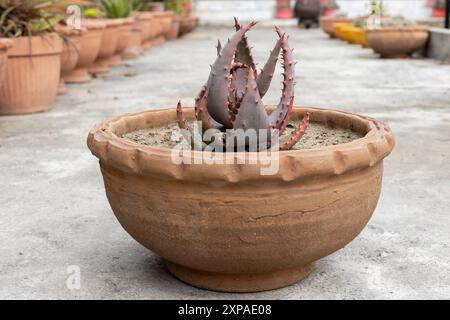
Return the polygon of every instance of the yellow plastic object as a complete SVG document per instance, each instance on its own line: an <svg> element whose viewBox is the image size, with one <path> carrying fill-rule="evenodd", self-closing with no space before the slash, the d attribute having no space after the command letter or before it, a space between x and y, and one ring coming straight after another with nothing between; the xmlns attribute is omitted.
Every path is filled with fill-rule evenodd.
<svg viewBox="0 0 450 320"><path fill-rule="evenodd" d="M361 45L363 48L367 48L368 46L366 38L364 29L355 27L353 31L353 38L357 44Z"/></svg>
<svg viewBox="0 0 450 320"><path fill-rule="evenodd" d="M353 41L352 29L354 28L352 24L350 23L334 23L333 26L336 36L340 39L347 42L352 43Z"/></svg>

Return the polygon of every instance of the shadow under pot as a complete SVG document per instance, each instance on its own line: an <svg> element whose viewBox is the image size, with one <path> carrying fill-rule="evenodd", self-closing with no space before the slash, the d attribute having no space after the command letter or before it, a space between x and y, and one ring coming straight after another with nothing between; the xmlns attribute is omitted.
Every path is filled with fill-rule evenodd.
<svg viewBox="0 0 450 320"><path fill-rule="evenodd" d="M109 72L109 63L110 59L114 54L116 50L122 24L121 19L106 19L101 21L105 22L106 28L102 30L102 35L100 49L98 56L94 63L90 66L88 68L89 73L94 74L103 74Z"/></svg>
<svg viewBox="0 0 450 320"><path fill-rule="evenodd" d="M105 24L99 21L83 20L82 23L82 27L86 28L87 32L83 33L80 39L80 46L79 57L77 65L75 69L70 74L65 77L65 83L85 83L90 81L91 77L87 69L90 65L91 66L98 56L100 49L102 37L102 30L106 28Z"/></svg>
<svg viewBox="0 0 450 320"><path fill-rule="evenodd" d="M30 37L26 36L12 39L12 46L8 53L8 57L3 84L0 89L0 114L6 115L21 114L26 114L51 110L57 93L60 76L60 57L62 50L62 39L57 33L50 33L45 35Z"/></svg>

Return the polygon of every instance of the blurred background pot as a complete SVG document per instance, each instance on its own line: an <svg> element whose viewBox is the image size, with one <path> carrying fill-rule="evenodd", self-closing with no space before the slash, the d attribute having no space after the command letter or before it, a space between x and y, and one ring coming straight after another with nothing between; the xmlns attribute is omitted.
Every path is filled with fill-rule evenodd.
<svg viewBox="0 0 450 320"><path fill-rule="evenodd" d="M295 14L297 18L298 16L299 23L304 25L308 28L314 25L319 23L319 18L321 10L321 5L320 0L297 0L295 7Z"/></svg>
<svg viewBox="0 0 450 320"><path fill-rule="evenodd" d="M179 34L180 24L180 18L178 15L174 15L173 18L169 31L165 33L165 35L166 39L170 40L174 40L178 38Z"/></svg>
<svg viewBox="0 0 450 320"><path fill-rule="evenodd" d="M81 26L87 30L81 35L79 57L77 65L74 71L73 71L65 77L65 82L70 83L83 83L88 82L92 79L88 72L87 68L92 65L97 58L100 51L103 31L106 27L106 26L103 22L89 19L82 19Z"/></svg>
<svg viewBox="0 0 450 320"><path fill-rule="evenodd" d="M56 28L57 32L62 36L63 40L63 50L61 54L61 72L59 86L58 91L58 95L63 95L68 93L67 87L65 85L65 77L69 76L76 67L78 62L81 49L81 40L83 32L86 32L86 30L81 30L70 28L66 26L58 25Z"/></svg>
<svg viewBox="0 0 450 320"><path fill-rule="evenodd" d="M61 53L63 49L63 42L61 37L55 33L51 33L38 36L29 37L25 36L12 39L12 46L8 52L8 58L4 84L0 88L0 114L23 114L47 111L51 109L58 90L61 68Z"/></svg>
<svg viewBox="0 0 450 320"><path fill-rule="evenodd" d="M139 57L142 53L141 42L142 44L142 32L141 25L137 21L133 23L129 41L127 45L127 46L122 54L122 59L135 59Z"/></svg>
<svg viewBox="0 0 450 320"><path fill-rule="evenodd" d="M123 24L122 19L102 19L101 21L105 24L106 28L102 30L102 35L100 49L98 56L94 63L89 67L88 66L88 71L92 74L101 74L109 72L109 60L115 53L120 35L120 30Z"/></svg>
<svg viewBox="0 0 450 320"><path fill-rule="evenodd" d="M346 17L333 17L323 16L321 17L320 18L320 25L323 31L328 34L331 38L335 38L336 36L335 32L334 31L333 24L338 23L351 23L351 19L350 19Z"/></svg>
<svg viewBox="0 0 450 320"><path fill-rule="evenodd" d="M383 58L403 58L407 57L417 50L421 49L426 44L429 35L427 26L411 26L409 27L389 27L377 29L366 29L365 32L368 46L371 48Z"/></svg>
<svg viewBox="0 0 450 320"><path fill-rule="evenodd" d="M134 21L131 17L122 19L122 25L119 29L119 37L117 43L116 50L114 54L108 61L108 65L112 67L120 66L122 61L121 57L125 50L128 46L131 39Z"/></svg>

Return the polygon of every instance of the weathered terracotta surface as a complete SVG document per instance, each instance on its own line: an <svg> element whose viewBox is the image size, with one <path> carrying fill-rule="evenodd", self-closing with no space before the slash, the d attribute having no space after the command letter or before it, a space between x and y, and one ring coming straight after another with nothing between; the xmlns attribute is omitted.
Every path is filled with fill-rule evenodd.
<svg viewBox="0 0 450 320"><path fill-rule="evenodd" d="M5 79L7 62L8 54L8 49L11 48L12 44L12 40L4 38L0 38L0 88L3 84Z"/></svg>
<svg viewBox="0 0 450 320"><path fill-rule="evenodd" d="M280 170L274 175L260 176L261 165L219 164L176 164L171 161L171 150L140 145L120 138L123 133L153 126L163 125L176 119L175 109L152 111L119 117L103 122L90 131L88 145L94 155L99 158L107 196L115 215L128 233L140 243L165 259L172 273L182 280L198 287L220 291L246 292L267 290L285 286L300 280L308 275L315 261L343 247L356 237L368 222L376 206L380 192L383 170L383 158L390 154L394 146L392 131L383 122L349 113L313 108L294 109L293 117L301 118L306 111L311 112L311 120L333 126L350 127L364 134L364 138L345 144L310 150L285 151L279 154ZM204 153L191 151L198 160ZM189 109L186 116L193 118L193 110ZM235 153L234 158L243 155Z"/></svg>
<svg viewBox="0 0 450 320"><path fill-rule="evenodd" d="M123 23L121 19L105 19L101 21L104 22L106 26L106 28L102 30L102 38L100 48L97 59L95 61L87 70L92 74L101 74L109 72L109 60L115 53L120 35L120 28L122 27Z"/></svg>
<svg viewBox="0 0 450 320"><path fill-rule="evenodd" d="M109 66L115 67L121 65L122 59L121 57L123 53L128 46L131 40L131 36L134 22L134 19L130 18L121 19L123 25L120 27L119 36L117 43L116 50L113 56L108 60Z"/></svg>
<svg viewBox="0 0 450 320"><path fill-rule="evenodd" d="M384 28L376 29L366 29L366 37L368 46L384 58L404 58L421 48L426 44L429 35L428 32L428 27L424 26L417 26L413 27Z"/></svg>
<svg viewBox="0 0 450 320"><path fill-rule="evenodd" d="M8 58L4 81L2 86L0 86L0 114L24 114L51 110L58 88L60 73L60 57L62 50L62 39L57 33L42 36L28 37L21 37L13 39L12 46L8 52Z"/></svg>
<svg viewBox="0 0 450 320"><path fill-rule="evenodd" d="M328 34L331 38L335 38L336 36L333 26L334 23L350 23L351 21L352 20L346 17L335 17L323 16L321 17L320 18L320 25L323 31Z"/></svg>
<svg viewBox="0 0 450 320"><path fill-rule="evenodd" d="M130 35L130 39L126 48L122 54L122 59L135 59L139 57L142 53L141 42L142 44L142 30L140 25L137 21L133 25L132 30Z"/></svg>
<svg viewBox="0 0 450 320"><path fill-rule="evenodd" d="M63 95L69 93L65 85L65 77L71 74L71 73L75 68L77 64L79 59L79 55L81 47L81 36L86 30L80 30L69 28L65 26L58 26L57 30L59 34L61 34L63 38L63 50L61 54L61 72L59 86L58 91L58 95Z"/></svg>
<svg viewBox="0 0 450 320"><path fill-rule="evenodd" d="M102 40L102 31L107 27L103 22L85 19L82 22L82 26L87 30L82 36L80 40L80 46L79 59L75 70L65 77L65 82L72 83L83 83L88 82L92 79L88 72L87 67L91 66L97 58L99 53Z"/></svg>

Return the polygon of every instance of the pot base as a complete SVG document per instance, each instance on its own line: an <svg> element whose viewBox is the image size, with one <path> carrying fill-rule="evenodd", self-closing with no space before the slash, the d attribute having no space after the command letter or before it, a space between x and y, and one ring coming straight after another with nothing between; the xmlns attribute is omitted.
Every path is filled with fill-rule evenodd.
<svg viewBox="0 0 450 320"><path fill-rule="evenodd" d="M276 289L288 286L306 278L310 274L313 269L314 264L312 263L302 267L294 269L289 269L266 273L258 274L227 274L207 272L193 269L182 266L166 261L167 267L172 274L180 280L193 286L204 289L223 292L258 292Z"/></svg>
<svg viewBox="0 0 450 320"><path fill-rule="evenodd" d="M153 46L153 42L152 40L148 40L144 42L141 47L142 49L142 50L146 51L152 48Z"/></svg>
<svg viewBox="0 0 450 320"><path fill-rule="evenodd" d="M91 79L91 77L88 72L87 69L83 68L78 68L80 69L75 69L72 73L64 78L65 82L68 83L85 83L90 81Z"/></svg>
<svg viewBox="0 0 450 320"><path fill-rule="evenodd" d="M109 63L109 58L105 58L107 59L98 60L90 67L88 68L88 72L92 74L104 74L109 72L110 70L108 65Z"/></svg>
<svg viewBox="0 0 450 320"><path fill-rule="evenodd" d="M61 78L59 83L57 95L60 96L68 94L68 90L65 84L65 80L62 78Z"/></svg>
<svg viewBox="0 0 450 320"><path fill-rule="evenodd" d="M407 54L394 54L392 55L380 54L381 58L384 59L404 59L409 58L409 55Z"/></svg>
<svg viewBox="0 0 450 320"><path fill-rule="evenodd" d="M111 67L117 67L122 65L122 61L121 56L120 54L117 54L108 59L108 66Z"/></svg>

